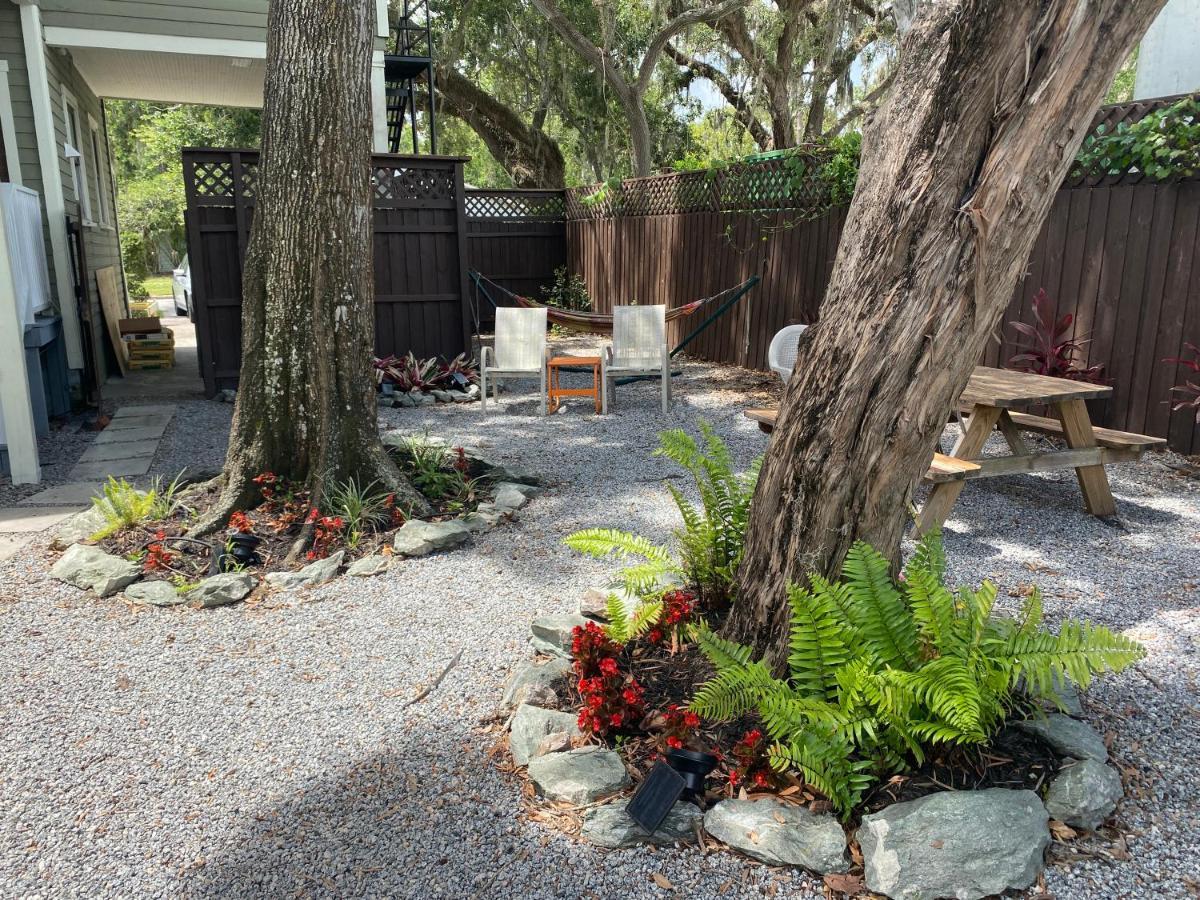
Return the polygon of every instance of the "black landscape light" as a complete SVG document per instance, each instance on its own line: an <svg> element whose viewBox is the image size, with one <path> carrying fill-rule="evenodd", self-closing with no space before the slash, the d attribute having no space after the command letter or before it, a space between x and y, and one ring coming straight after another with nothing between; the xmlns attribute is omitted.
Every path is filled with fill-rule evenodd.
<svg viewBox="0 0 1200 900"><path fill-rule="evenodd" d="M451 374L451 380L457 385L459 389L465 392L470 387L470 381L466 376L459 372L455 372Z"/></svg>
<svg viewBox="0 0 1200 900"><path fill-rule="evenodd" d="M648 834L653 834L660 826L686 789L686 780L682 775L661 759L654 766L647 777L636 790L627 806L627 814Z"/></svg>
<svg viewBox="0 0 1200 900"><path fill-rule="evenodd" d="M694 799L704 795L706 778L718 764L719 759L713 754L685 749L672 749L667 752L667 763L684 778L685 786L682 799Z"/></svg>
<svg viewBox="0 0 1200 900"><path fill-rule="evenodd" d="M262 561L256 549L261 542L260 538L252 534L236 533L228 537L223 546L219 547L216 556L216 568L218 572L226 572L252 565L257 565Z"/></svg>

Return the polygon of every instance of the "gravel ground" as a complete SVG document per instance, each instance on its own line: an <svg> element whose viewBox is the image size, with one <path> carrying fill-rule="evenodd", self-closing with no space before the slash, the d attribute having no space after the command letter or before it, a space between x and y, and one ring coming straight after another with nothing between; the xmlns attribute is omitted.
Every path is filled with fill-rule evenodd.
<svg viewBox="0 0 1200 900"><path fill-rule="evenodd" d="M30 551L0 569L0 896L83 897L153 896L664 897L652 876L663 875L686 897L823 896L811 879L716 853L636 850L604 853L522 819L520 784L487 761L496 735L481 730L524 648L529 620L538 612L572 612L581 593L610 569L566 551L560 539L579 527L609 524L665 540L676 519L660 479L677 476L666 462L650 457L659 428L709 419L745 463L762 450L766 440L740 411L775 389L768 379L689 362L668 418L659 416L652 385L622 388L610 418L594 418L581 400L547 421L530 414L534 402L517 389L485 416L477 406L386 411L383 424L485 448L492 456L544 474L554 486L523 512L519 523L487 533L466 550L407 562L371 581L345 579L309 593L277 594L266 602L206 611L132 609L115 600L97 601L47 579L44 554ZM1196 814L1200 725L1195 706L1200 650L1200 480L1180 476L1157 459L1111 469L1121 523L1108 525L1085 515L1071 474L993 480L968 486L948 527L947 548L961 579L996 578L1013 606L1026 583L1042 585L1050 615L1082 614L1136 634L1151 650L1142 667L1094 688L1085 701L1094 723L1112 734L1114 756L1125 766L1132 794L1119 810L1130 860L1111 834L1075 845L1077 860L1056 862L1047 873L1047 889L1058 898L1184 897L1200 884L1200 827ZM184 403L155 460L162 474L219 465L231 406ZM461 660L424 701L405 704L461 650Z"/></svg>

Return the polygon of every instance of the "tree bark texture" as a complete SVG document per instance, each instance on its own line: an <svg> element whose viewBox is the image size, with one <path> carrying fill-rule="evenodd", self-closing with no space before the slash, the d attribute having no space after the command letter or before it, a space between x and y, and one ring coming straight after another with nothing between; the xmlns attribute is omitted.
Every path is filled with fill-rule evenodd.
<svg viewBox="0 0 1200 900"><path fill-rule="evenodd" d="M788 622L785 583L802 582L808 573L836 574L851 544L861 539L897 559L912 489L926 469L951 409L995 329L1029 257L1032 244L1116 69L1165 0L926 0L902 45L892 93L867 128L857 192L848 215L818 324L803 335L797 367L788 383L754 500L736 602L726 635L760 648L778 669L786 662Z"/></svg>
<svg viewBox="0 0 1200 900"><path fill-rule="evenodd" d="M268 470L307 485L318 507L324 487L353 475L363 484L373 481L419 512L428 508L392 463L378 436L375 388L371 367L374 333L373 321L370 66L375 6L368 0L272 0L269 10L261 157L255 188L257 201L243 272L242 363L222 497L208 525L219 527L231 512L257 500L253 476Z"/></svg>

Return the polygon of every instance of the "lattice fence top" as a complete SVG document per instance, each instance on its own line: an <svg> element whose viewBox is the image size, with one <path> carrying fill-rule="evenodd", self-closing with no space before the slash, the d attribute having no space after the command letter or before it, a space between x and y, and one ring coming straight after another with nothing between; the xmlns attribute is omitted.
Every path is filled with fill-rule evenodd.
<svg viewBox="0 0 1200 900"><path fill-rule="evenodd" d="M410 157L382 155L373 157L371 172L374 206L378 208L455 208L458 178L456 168L462 162L454 158ZM258 180L258 153L253 151L189 150L183 152L185 189L191 205L202 206L233 207L239 202L253 204Z"/></svg>
<svg viewBox="0 0 1200 900"><path fill-rule="evenodd" d="M468 219L482 219L517 222L526 221L561 222L565 215L566 203L563 190L506 190L468 189L465 193L465 214Z"/></svg>
<svg viewBox="0 0 1200 900"><path fill-rule="evenodd" d="M799 153L765 159L748 161L708 170L673 173L624 181L619 185L599 185L570 189L566 193L566 216L572 220L703 212L735 212L793 210L819 212L831 206L829 188L818 172L823 159L814 155Z"/></svg>
<svg viewBox="0 0 1200 900"><path fill-rule="evenodd" d="M1133 125L1150 115L1167 108L1188 97L1200 98L1200 93L1180 95L1102 106L1091 123L1083 146L1085 151L1089 143L1097 138L1115 133L1123 126ZM1088 186L1100 184L1133 183L1149 179L1134 166L1105 159L1082 165L1078 162L1073 166L1064 183L1066 187Z"/></svg>

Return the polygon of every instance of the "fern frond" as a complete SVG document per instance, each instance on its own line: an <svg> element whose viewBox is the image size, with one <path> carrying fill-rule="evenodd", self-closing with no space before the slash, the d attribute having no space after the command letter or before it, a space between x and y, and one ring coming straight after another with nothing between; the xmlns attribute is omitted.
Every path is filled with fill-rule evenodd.
<svg viewBox="0 0 1200 900"><path fill-rule="evenodd" d="M916 627L900 594L891 581L888 561L867 544L858 541L848 553L843 568L843 578L850 590L852 598L847 613L871 651L883 664L914 669L920 663L920 652Z"/></svg>
<svg viewBox="0 0 1200 900"><path fill-rule="evenodd" d="M789 583L787 590L792 612L791 618L789 666L792 682L806 694L824 699L834 700L837 694L836 672L852 657L851 646L854 636L849 628L828 583L814 585L812 592Z"/></svg>
<svg viewBox="0 0 1200 900"><path fill-rule="evenodd" d="M1010 663L1010 684L1014 685L1022 676L1031 695L1051 699L1056 697L1054 683L1064 678L1085 689L1095 675L1107 672L1119 672L1145 657L1145 648L1133 640L1102 626L1068 620L1062 626L1058 634L1043 631L1027 634L1019 631L1004 642L990 648L990 656Z"/></svg>
<svg viewBox="0 0 1200 900"><path fill-rule="evenodd" d="M576 532L564 539L564 543L572 549L597 558L602 558L611 554L623 559L632 556L639 556L649 561L665 563L671 563L671 555L668 548L655 544L643 537L615 529L593 528Z"/></svg>

